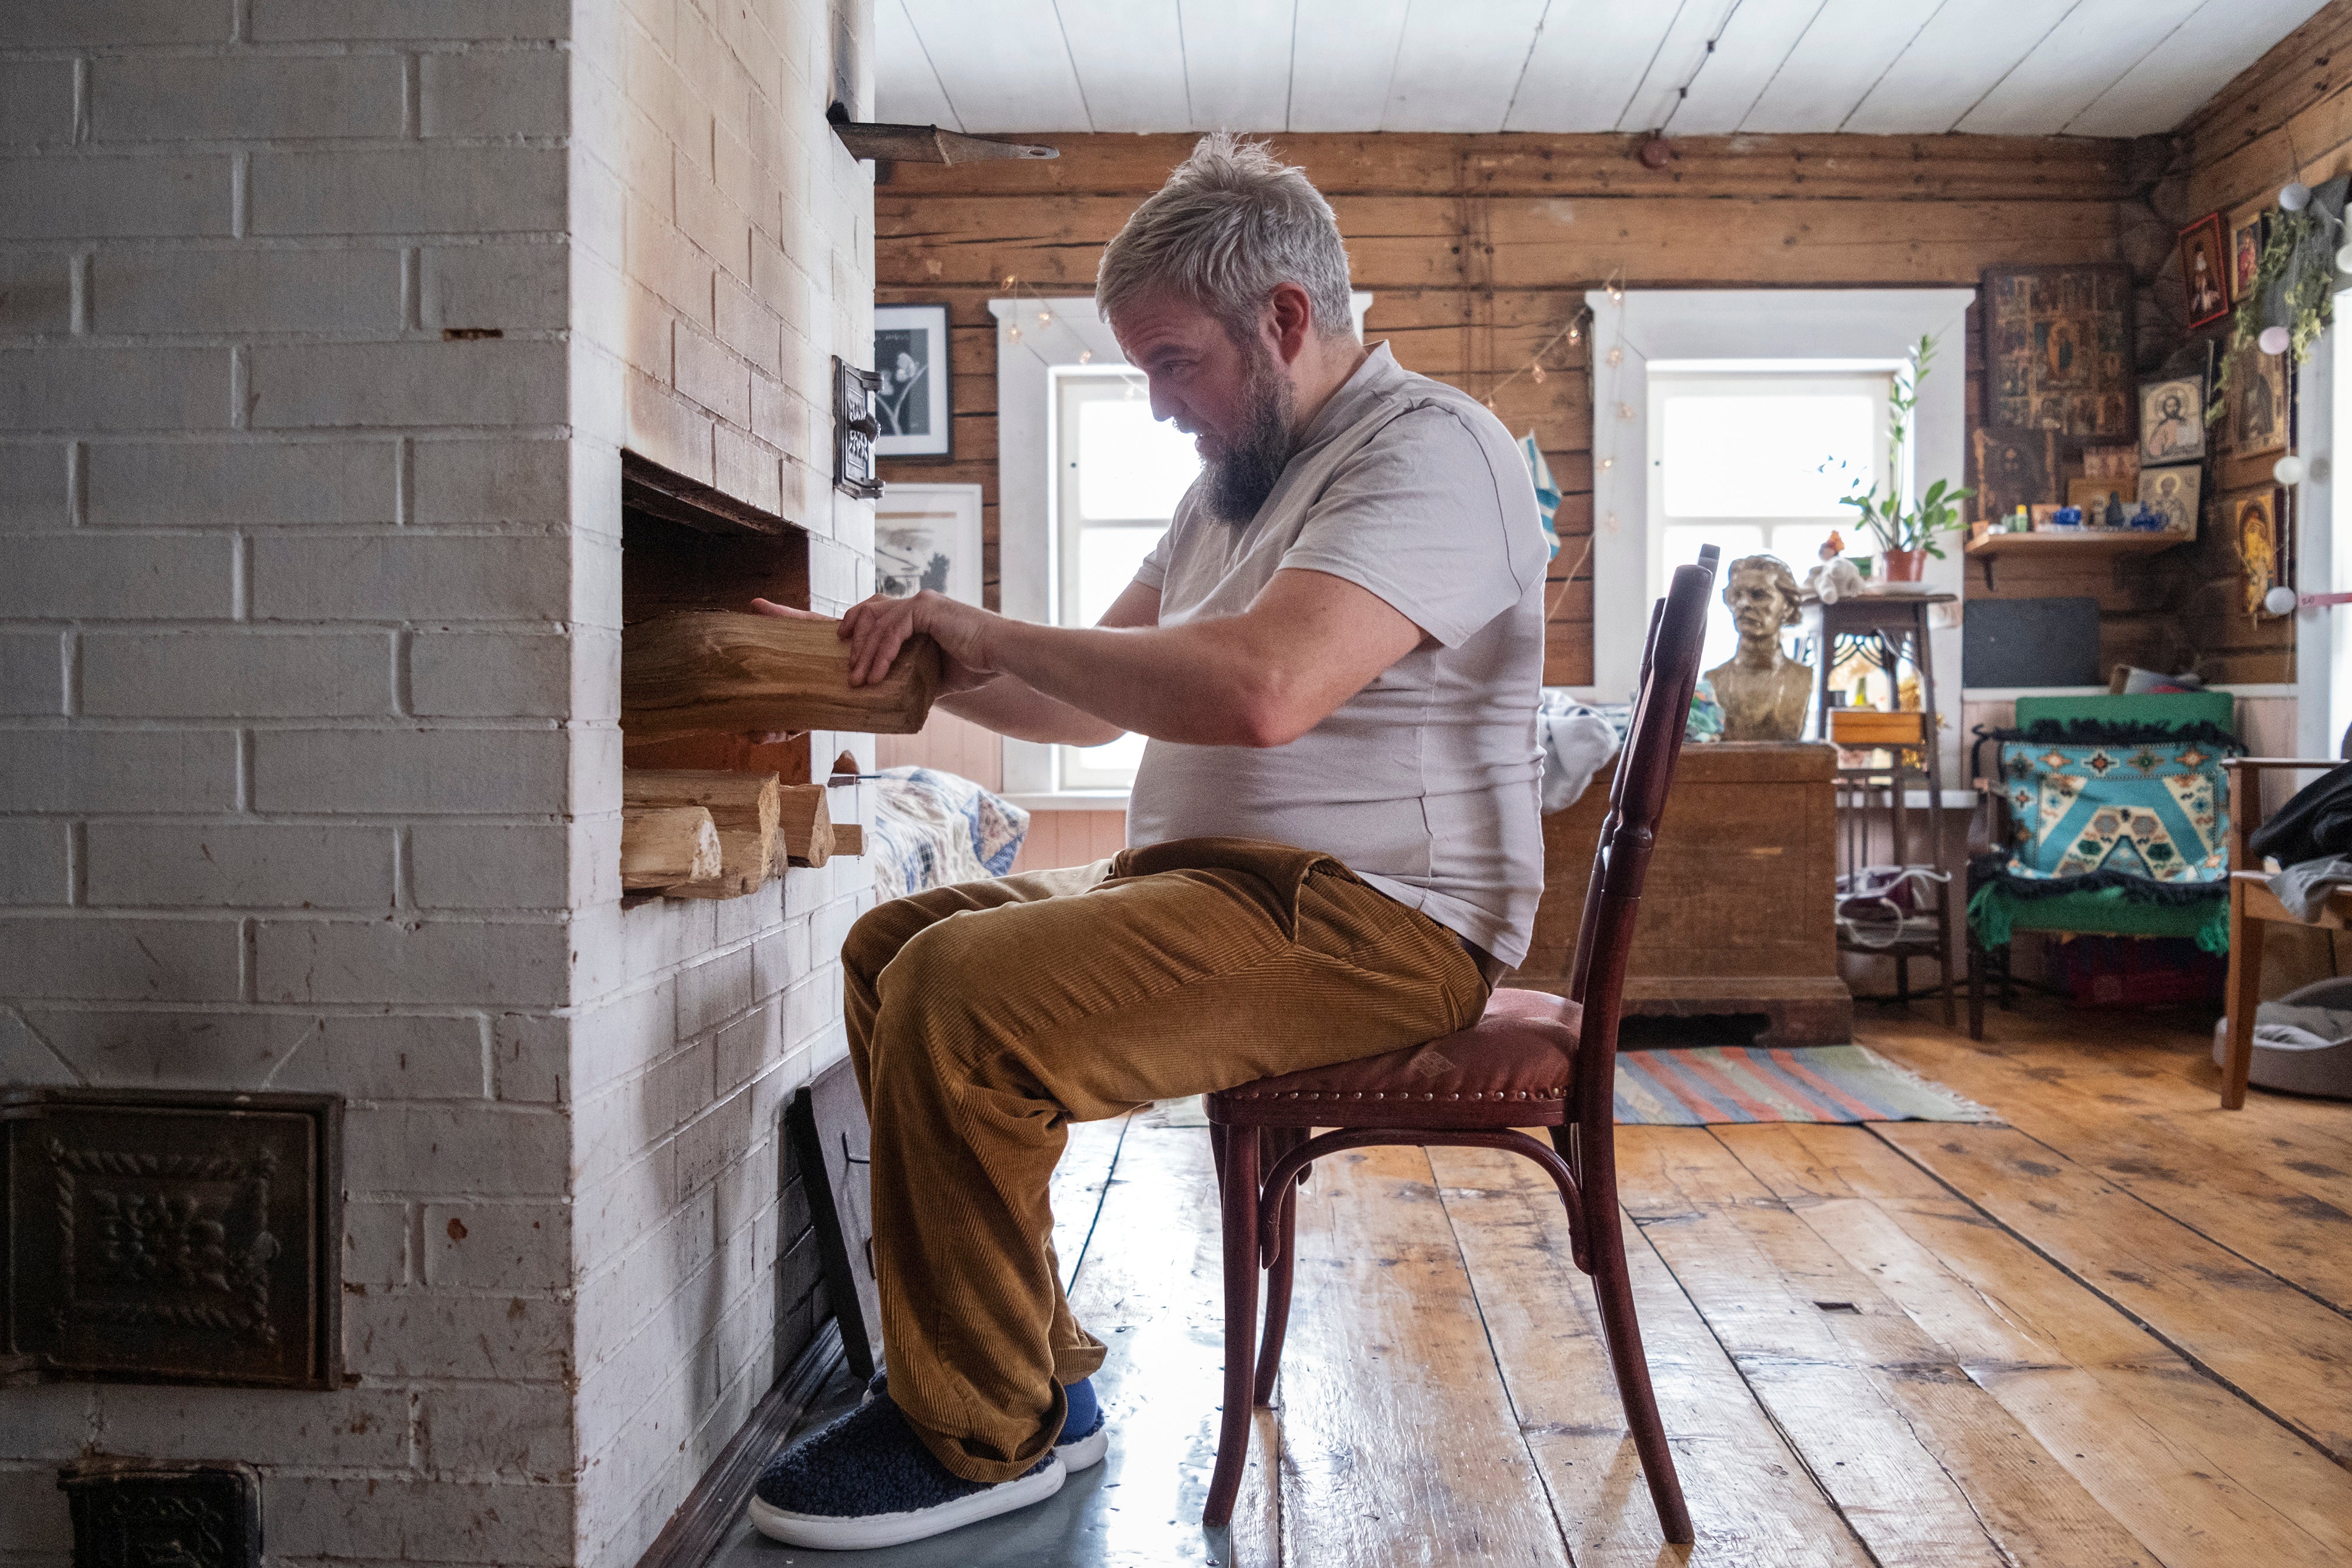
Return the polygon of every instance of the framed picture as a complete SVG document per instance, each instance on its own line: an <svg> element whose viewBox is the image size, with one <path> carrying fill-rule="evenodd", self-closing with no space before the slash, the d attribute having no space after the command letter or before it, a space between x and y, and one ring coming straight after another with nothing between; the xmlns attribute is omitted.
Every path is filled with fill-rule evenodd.
<svg viewBox="0 0 2352 1568"><path fill-rule="evenodd" d="M2206 451L2205 390L2202 377L2180 377L2144 382L2139 384L2139 460L2143 465L2157 465L2202 459Z"/></svg>
<svg viewBox="0 0 2352 1568"><path fill-rule="evenodd" d="M948 307L944 304L878 305L875 312L875 365L881 382L872 401L879 433L873 445L877 457L949 457L951 449L950 361Z"/></svg>
<svg viewBox="0 0 2352 1568"><path fill-rule="evenodd" d="M2199 521L2203 468L2198 463L2140 470L2136 497L2137 506L2165 517L2167 531L2194 538Z"/></svg>
<svg viewBox="0 0 2352 1568"><path fill-rule="evenodd" d="M2231 292L2233 298L2242 299L2253 287L2258 274L2261 256L2267 244L2270 220L2267 211L2234 229L2231 243Z"/></svg>
<svg viewBox="0 0 2352 1568"><path fill-rule="evenodd" d="M2221 215L2214 212L2180 230L2179 239L2184 293L2184 325L2191 330L2223 318L2230 308L2231 268L2225 257Z"/></svg>
<svg viewBox="0 0 2352 1568"><path fill-rule="evenodd" d="M982 487L975 484L919 485L900 483L888 486L876 507L876 592L891 597L908 597L926 588L975 607L983 604Z"/></svg>
<svg viewBox="0 0 2352 1568"><path fill-rule="evenodd" d="M2032 507L2054 500L2059 493L2057 434L2052 429L1982 426L1974 433L1975 481L1979 518L1996 523L2012 514L2019 506Z"/></svg>
<svg viewBox="0 0 2352 1568"><path fill-rule="evenodd" d="M2227 493L2222 497L2222 515L2242 570L2245 608L2250 618L2263 618L2263 601L2271 589L2285 580L2287 552L2284 528L2284 494L2278 485L2263 485Z"/></svg>
<svg viewBox="0 0 2352 1568"><path fill-rule="evenodd" d="M2141 465L2137 445L2107 445L2104 446L2086 446L2082 453L2084 476L2093 479L2130 481Z"/></svg>
<svg viewBox="0 0 2352 1568"><path fill-rule="evenodd" d="M2132 283L2128 268L2120 264L1987 269L1982 279L1985 404L1982 422L1987 426L2046 428L2078 440L2130 440L2136 431L2130 329Z"/></svg>
<svg viewBox="0 0 2352 1568"><path fill-rule="evenodd" d="M2284 449L2288 443L2289 413L2285 355L2268 355L2252 342L2232 350L2225 392L2231 446L2235 456L2249 457Z"/></svg>

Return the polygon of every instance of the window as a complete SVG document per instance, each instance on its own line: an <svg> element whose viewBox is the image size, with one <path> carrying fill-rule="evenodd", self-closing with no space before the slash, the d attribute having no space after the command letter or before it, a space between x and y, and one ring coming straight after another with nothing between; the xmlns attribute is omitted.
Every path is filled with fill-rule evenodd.
<svg viewBox="0 0 2352 1568"><path fill-rule="evenodd" d="M1780 557L1801 582L1832 532L1841 532L1847 556L1867 556L1874 547L1839 500L1859 479L1864 487L1887 473L1890 373L1882 371L1672 371L1654 361L1649 375L1651 597L1663 594L1672 568L1696 559L1701 546L1717 545L1726 566L1738 557L1761 553ZM1711 668L1731 656L1738 640L1728 612L1718 602L1711 608L1702 668Z"/></svg>
<svg viewBox="0 0 2352 1568"><path fill-rule="evenodd" d="M1069 626L1094 626L1132 580L1139 564L1164 534L1173 511L1201 469L1192 438L1152 418L1139 373L1116 366L1108 371L1061 370L1055 373L1056 459L1054 622ZM1131 734L1103 747L1056 748L1057 788L1066 789L1125 789L1132 785L1144 738Z"/></svg>

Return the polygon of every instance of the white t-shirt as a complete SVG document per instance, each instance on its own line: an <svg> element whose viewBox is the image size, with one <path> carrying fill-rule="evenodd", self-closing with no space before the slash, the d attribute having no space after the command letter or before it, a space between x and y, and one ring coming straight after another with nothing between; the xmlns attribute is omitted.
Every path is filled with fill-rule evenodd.
<svg viewBox="0 0 2352 1568"><path fill-rule="evenodd" d="M1509 965L1525 957L1542 883L1538 713L1543 658L1543 598L1548 552L1523 455L1502 424L1471 395L1400 367L1382 344L1318 412L1268 499L1247 527L1234 528L1207 512L1195 486L1136 579L1160 590L1161 626L1243 613L1278 569L1307 569L1344 579L1381 598L1430 637L1304 736L1278 748L1206 747L1150 740L1140 765L1127 822L1130 846L1220 834L1271 840L1332 854L1384 894L1422 911Z"/></svg>

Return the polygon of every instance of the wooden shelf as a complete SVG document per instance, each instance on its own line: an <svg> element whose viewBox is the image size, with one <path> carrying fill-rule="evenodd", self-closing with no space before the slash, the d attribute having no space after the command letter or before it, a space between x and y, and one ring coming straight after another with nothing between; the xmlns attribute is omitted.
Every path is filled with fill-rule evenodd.
<svg viewBox="0 0 2352 1568"><path fill-rule="evenodd" d="M2068 532L1989 533L1970 540L1965 548L1966 557L1982 562L1987 591L1993 588L1993 560L2003 556L2045 559L2148 553L2193 541L2194 534L2168 531L2086 530Z"/></svg>

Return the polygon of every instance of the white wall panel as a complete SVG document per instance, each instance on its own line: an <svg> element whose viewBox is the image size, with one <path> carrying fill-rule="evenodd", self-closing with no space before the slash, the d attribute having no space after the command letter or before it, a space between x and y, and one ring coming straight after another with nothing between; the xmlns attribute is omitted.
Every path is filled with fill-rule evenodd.
<svg viewBox="0 0 2352 1568"><path fill-rule="evenodd" d="M2030 135L2055 134L2128 72L2197 9L2201 0L2083 0L1954 127L1973 133ZM2192 102L2179 106L2183 117L2197 106Z"/></svg>
<svg viewBox="0 0 2352 1568"><path fill-rule="evenodd" d="M1607 131L1616 127L1655 57L1675 13L1672 5L1624 5L1615 0L1555 0L1532 48L1505 129L1509 131L1568 132Z"/></svg>
<svg viewBox="0 0 2352 1568"><path fill-rule="evenodd" d="M1738 130L1764 133L1836 132L1878 79L1910 45L1945 0L1826 0L1760 92Z"/></svg>
<svg viewBox="0 0 2352 1568"><path fill-rule="evenodd" d="M955 114L901 0L876 0L877 56L877 59L876 119L887 123L939 125L959 130L968 130Z"/></svg>
<svg viewBox="0 0 2352 1568"><path fill-rule="evenodd" d="M1488 132L1501 130L1538 22L1547 9L1544 0L1483 0L1478 5L1423 4L1408 13L1380 130Z"/></svg>
<svg viewBox="0 0 2352 1568"><path fill-rule="evenodd" d="M2321 0L2207 0L2063 129L2072 135L2131 136L2158 132L2179 125L2187 111L2201 104L2321 7Z"/></svg>
<svg viewBox="0 0 2352 1568"><path fill-rule="evenodd" d="M1278 131L1286 127L1292 80L1296 0L1179 0L1182 26L1183 75L1188 85L1192 129Z"/></svg>
<svg viewBox="0 0 2352 1568"><path fill-rule="evenodd" d="M907 0L907 12L947 96L969 132L1088 131L1094 127L1053 0ZM1181 61L1171 57L1155 68L1167 72L1181 71ZM1086 8L1072 6L1075 18Z"/></svg>
<svg viewBox="0 0 2352 1568"><path fill-rule="evenodd" d="M1340 132L1360 131L1381 122L1412 0L1297 0L1287 129L1297 132Z"/></svg>

